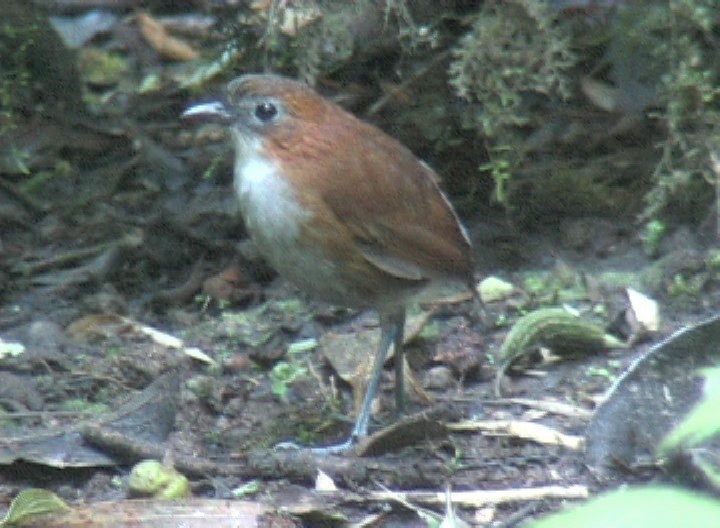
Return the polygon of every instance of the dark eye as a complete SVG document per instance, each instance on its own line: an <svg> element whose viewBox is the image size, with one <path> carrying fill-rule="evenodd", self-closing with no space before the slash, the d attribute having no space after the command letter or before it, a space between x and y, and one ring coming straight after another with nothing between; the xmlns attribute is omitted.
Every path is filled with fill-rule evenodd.
<svg viewBox="0 0 720 528"><path fill-rule="evenodd" d="M276 116L278 112L277 107L273 104L268 102L264 102L258 104L255 108L255 115L260 121L264 122L268 122Z"/></svg>

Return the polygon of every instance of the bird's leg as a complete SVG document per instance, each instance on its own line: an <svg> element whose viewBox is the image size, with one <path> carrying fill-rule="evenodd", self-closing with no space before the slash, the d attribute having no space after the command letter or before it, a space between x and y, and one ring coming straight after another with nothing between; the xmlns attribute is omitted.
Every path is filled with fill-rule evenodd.
<svg viewBox="0 0 720 528"><path fill-rule="evenodd" d="M396 404L398 414L404 410L404 398L403 347L405 316L404 307L392 312L380 312L380 321L381 335L379 345L375 354L373 366L361 409L349 438L341 444L312 448L312 452L316 454L339 454L350 450L359 440L367 435L372 403L377 393L385 362L390 346L394 344L395 360ZM280 443L277 448L300 448L295 443Z"/></svg>
<svg viewBox="0 0 720 528"><path fill-rule="evenodd" d="M404 343L405 310L397 314L393 314L387 324L392 328L394 326L394 333L392 337L394 347L395 389L396 413L398 416L403 414L405 409L404 400L404 380L404 370L405 360L403 343Z"/></svg>
<svg viewBox="0 0 720 528"><path fill-rule="evenodd" d="M473 307L470 316L471 321L478 324L483 328L488 326L488 318L485 306L480 296L478 289L475 287L474 280L473 280L467 285L473 297Z"/></svg>
<svg viewBox="0 0 720 528"><path fill-rule="evenodd" d="M381 336L378 349L376 353L370 379L366 391L362 406L351 435L350 441L355 444L358 439L367 436L368 425L371 412L372 403L377 393L378 388L384 365L390 346L394 344L396 384L396 401L398 412L401 412L404 406L403 398L404 394L403 389L404 382L403 373L403 342L405 318L405 309L401 308L394 312L381 312L379 316L380 320Z"/></svg>

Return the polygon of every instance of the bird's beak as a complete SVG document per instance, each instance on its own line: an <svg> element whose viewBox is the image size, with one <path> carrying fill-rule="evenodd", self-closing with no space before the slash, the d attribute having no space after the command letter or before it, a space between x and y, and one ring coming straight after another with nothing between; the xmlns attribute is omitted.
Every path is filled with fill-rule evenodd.
<svg viewBox="0 0 720 528"><path fill-rule="evenodd" d="M225 104L219 101L212 101L214 102L202 103L191 106L182 113L181 117L185 119L225 123L232 122L233 116Z"/></svg>

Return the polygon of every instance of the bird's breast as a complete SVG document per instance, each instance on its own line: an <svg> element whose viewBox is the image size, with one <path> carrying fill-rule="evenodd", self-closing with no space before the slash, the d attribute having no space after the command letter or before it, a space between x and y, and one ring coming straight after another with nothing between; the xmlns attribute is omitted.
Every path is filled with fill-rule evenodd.
<svg viewBox="0 0 720 528"><path fill-rule="evenodd" d="M236 161L234 185L239 201L246 228L260 251L275 267L282 267L285 260L292 257L296 250L303 226L313 216L299 202L292 186L281 174L274 163L258 155L251 155Z"/></svg>
<svg viewBox="0 0 720 528"><path fill-rule="evenodd" d="M306 234L314 220L313 215L300 201L298 192L282 175L274 162L257 155L251 155L237 160L234 183L246 229L263 257L285 278L318 297L337 302L345 296L343 282L339 280L337 262L327 256L322 246L308 242Z"/></svg>

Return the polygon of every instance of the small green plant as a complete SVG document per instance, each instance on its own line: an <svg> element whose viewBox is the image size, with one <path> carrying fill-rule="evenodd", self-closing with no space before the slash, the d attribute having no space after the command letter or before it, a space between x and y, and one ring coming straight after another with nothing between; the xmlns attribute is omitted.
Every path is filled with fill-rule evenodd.
<svg viewBox="0 0 720 528"><path fill-rule="evenodd" d="M301 445L312 445L317 443L318 437L317 432L313 430L309 430L305 428L300 428L296 434L297 438Z"/></svg>
<svg viewBox="0 0 720 528"><path fill-rule="evenodd" d="M271 388L272 393L284 401L286 401L290 385L297 380L306 376L308 372L307 368L298 362L294 361L283 361L276 364L270 372Z"/></svg>
<svg viewBox="0 0 720 528"><path fill-rule="evenodd" d="M615 378L615 376L611 370L607 368L595 366L589 366L586 370L586 375L592 377L599 377L604 378L612 382Z"/></svg>
<svg viewBox="0 0 720 528"><path fill-rule="evenodd" d="M105 348L105 360L111 361L119 359L123 357L128 353L126 347L117 345L110 345Z"/></svg>
<svg viewBox="0 0 720 528"><path fill-rule="evenodd" d="M250 480L231 490L232 495L236 499L240 499L255 495L260 492L261 488L261 483L257 480Z"/></svg>
<svg viewBox="0 0 720 528"><path fill-rule="evenodd" d="M453 474L467 467L466 463L464 461L464 454L461 448L455 445L453 445L454 450L453 455L448 464L448 471Z"/></svg>
<svg viewBox="0 0 720 528"><path fill-rule="evenodd" d="M702 369L701 373L705 378L704 397L688 414L683 421L674 428L663 440L658 448L658 454L663 458L678 450L694 447L710 439L720 435L720 422L717 418L720 407L720 367Z"/></svg>
<svg viewBox="0 0 720 528"><path fill-rule="evenodd" d="M485 171L489 171L493 179L495 185L493 193L493 197L495 201L501 204L508 204L508 185L510 184L512 173L512 167L510 161L505 157L511 149L507 146L497 146L492 151L490 161L480 166L478 170Z"/></svg>
<svg viewBox="0 0 720 528"><path fill-rule="evenodd" d="M205 432L204 437L206 442L211 445L222 445L224 438L222 431L216 430L212 430Z"/></svg>
<svg viewBox="0 0 720 528"><path fill-rule="evenodd" d="M681 273L678 273L673 276L672 281L668 287L668 293L674 297L688 296L693 297L698 295L701 293L705 278L700 275L689 276L689 277Z"/></svg>
<svg viewBox="0 0 720 528"><path fill-rule="evenodd" d="M656 257L659 252L661 242L666 233L666 224L659 220L652 220L646 224L644 231L641 237L644 252L649 257Z"/></svg>

